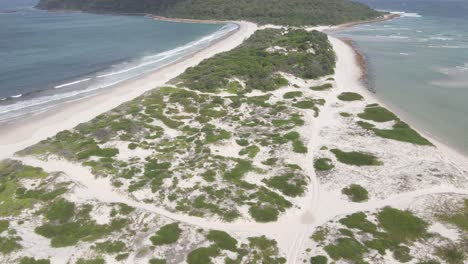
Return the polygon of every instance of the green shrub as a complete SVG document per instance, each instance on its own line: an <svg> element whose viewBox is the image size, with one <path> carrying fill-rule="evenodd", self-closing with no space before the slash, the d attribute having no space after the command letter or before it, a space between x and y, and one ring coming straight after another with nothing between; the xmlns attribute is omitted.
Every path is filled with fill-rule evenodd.
<svg viewBox="0 0 468 264"><path fill-rule="evenodd" d="M228 180L240 180L245 174L253 169L253 166L251 162L246 160L237 160L237 163L235 167L229 171L225 172L224 174L224 178Z"/></svg>
<svg viewBox="0 0 468 264"><path fill-rule="evenodd" d="M101 252L110 253L119 253L125 250L126 247L124 242L120 241L105 241L107 242L97 243L96 244L96 249Z"/></svg>
<svg viewBox="0 0 468 264"><path fill-rule="evenodd" d="M444 222L454 225L465 232L468 232L468 199L463 200L463 204L459 209L454 212L449 212L442 214L437 215L437 218Z"/></svg>
<svg viewBox="0 0 468 264"><path fill-rule="evenodd" d="M342 189L342 193L346 195L350 198L351 201L356 202L360 202L367 201L368 199L368 191L363 187L357 184L351 184L351 185L347 187Z"/></svg>
<svg viewBox="0 0 468 264"><path fill-rule="evenodd" d="M179 223L173 223L164 226L159 229L154 236L150 237L151 242L155 245L159 245L170 244L175 243L179 238L182 231L179 227Z"/></svg>
<svg viewBox="0 0 468 264"><path fill-rule="evenodd" d="M371 154L367 153L353 151L351 152L345 152L338 149L331 149L330 151L335 154L336 158L341 162L345 164L359 166L378 166L383 164L382 162L377 159L377 157Z"/></svg>
<svg viewBox="0 0 468 264"><path fill-rule="evenodd" d="M294 104L292 105L295 107L303 109L314 109L315 105L315 102L311 100L304 100L306 101L301 101Z"/></svg>
<svg viewBox="0 0 468 264"><path fill-rule="evenodd" d="M101 258L89 259L85 259L81 258L77 260L76 264L105 264L105 260Z"/></svg>
<svg viewBox="0 0 468 264"><path fill-rule="evenodd" d="M48 259L36 259L32 257L22 257L20 260L19 264L50 264L50 260Z"/></svg>
<svg viewBox="0 0 468 264"><path fill-rule="evenodd" d="M351 260L360 263L362 260L364 252L365 253L369 250L356 240L352 238L338 238L335 244L331 244L324 247L324 249L332 259L337 260L342 258L347 260Z"/></svg>
<svg viewBox="0 0 468 264"><path fill-rule="evenodd" d="M328 259L327 257L322 255L318 255L318 256L311 257L310 262L312 264L326 264L328 263Z"/></svg>
<svg viewBox="0 0 468 264"><path fill-rule="evenodd" d="M327 90L333 87L331 83L325 83L325 84L317 86L310 87L310 89L316 91L320 91Z"/></svg>
<svg viewBox="0 0 468 264"><path fill-rule="evenodd" d="M149 264L165 264L167 263L165 259L158 259L154 258L149 260Z"/></svg>
<svg viewBox="0 0 468 264"><path fill-rule="evenodd" d="M397 260L402 263L405 263L411 261L412 257L410 254L410 250L408 247L404 246L399 246L394 250L393 255L393 257Z"/></svg>
<svg viewBox="0 0 468 264"><path fill-rule="evenodd" d="M387 249L391 249L394 245L395 244L390 241L385 239L376 238L376 239L365 241L365 243L364 244L369 248L377 250L381 255L385 255Z"/></svg>
<svg viewBox="0 0 468 264"><path fill-rule="evenodd" d="M338 99L342 101L358 101L363 100L363 96L360 95L360 94L352 92L344 92L339 95L338 94Z"/></svg>
<svg viewBox="0 0 468 264"><path fill-rule="evenodd" d="M292 131L288 133L283 136L286 139L291 141L296 140L298 140L300 138L300 134L299 133L295 131Z"/></svg>
<svg viewBox="0 0 468 264"><path fill-rule="evenodd" d="M363 119L370 120L377 122L386 122L394 120L399 120L397 116L388 110L382 107L378 106L370 106L366 107L363 113L359 113L358 116L359 117Z"/></svg>
<svg viewBox="0 0 468 264"><path fill-rule="evenodd" d="M275 176L264 181L270 187L280 190L284 194L288 196L294 197L302 195L304 193L306 182L302 177L298 177L293 173L287 173L280 176Z"/></svg>
<svg viewBox="0 0 468 264"><path fill-rule="evenodd" d="M13 237L9 236L11 237L0 237L0 253L7 255L22 248L22 246L17 242L21 240L21 238L19 237Z"/></svg>
<svg viewBox="0 0 468 264"><path fill-rule="evenodd" d="M244 146L244 147L249 145L249 141L246 139L239 139L235 141L237 142L236 143L240 146Z"/></svg>
<svg viewBox="0 0 468 264"><path fill-rule="evenodd" d="M286 99L292 99L298 97L302 97L303 95L303 93L299 91L291 91L293 92L288 92L283 95L283 98Z"/></svg>
<svg viewBox="0 0 468 264"><path fill-rule="evenodd" d="M320 227L312 234L311 238L316 242L321 242L325 241L326 238L329 232L330 231L326 228Z"/></svg>
<svg viewBox="0 0 468 264"><path fill-rule="evenodd" d="M190 264L210 264L212 263L211 258L216 257L220 252L218 248L216 247L203 247L194 250L188 254L187 259L187 263Z"/></svg>
<svg viewBox="0 0 468 264"><path fill-rule="evenodd" d="M254 145L247 147L243 149L239 152L239 155L247 155L248 157L253 159L257 155L260 150L260 148L258 146Z"/></svg>
<svg viewBox="0 0 468 264"><path fill-rule="evenodd" d="M45 212L45 215L48 220L55 221L65 222L69 220L69 219L73 217L75 208L75 204L64 199L59 199L48 206Z"/></svg>
<svg viewBox="0 0 468 264"><path fill-rule="evenodd" d="M8 230L9 226L9 221L7 220L0 220L0 233L4 232L4 231Z"/></svg>
<svg viewBox="0 0 468 264"><path fill-rule="evenodd" d="M368 220L365 214L361 212L359 212L346 216L346 217L339 220L339 222L349 228L353 228L361 230L368 233L375 233L377 229L377 226Z"/></svg>
<svg viewBox="0 0 468 264"><path fill-rule="evenodd" d="M383 228L394 241L403 243L407 242L411 242L426 236L426 232L428 224L421 219L415 216L409 211L403 211L390 207L386 207L379 212L377 217L380 223Z"/></svg>
<svg viewBox="0 0 468 264"><path fill-rule="evenodd" d="M277 209L270 206L260 206L252 205L249 210L249 212L253 219L258 222L273 222L277 220L278 218L279 213Z"/></svg>
<svg viewBox="0 0 468 264"><path fill-rule="evenodd" d="M237 249L237 240L232 237L227 233L223 231L214 230L210 230L207 236L207 240L214 242L219 248L232 251L235 252Z"/></svg>
<svg viewBox="0 0 468 264"><path fill-rule="evenodd" d="M444 260L449 264L461 264L465 263L466 259L465 253L464 253L463 249L459 248L455 245L451 244L451 245L444 246L436 248L436 255L443 259Z"/></svg>
<svg viewBox="0 0 468 264"><path fill-rule="evenodd" d="M405 122L399 121L395 124L394 124L392 129L373 129L376 135L383 138L391 139L404 142L407 142L419 145L424 145L431 146L433 145L430 141L423 137L417 132L410 127Z"/></svg>
<svg viewBox="0 0 468 264"><path fill-rule="evenodd" d="M340 116L345 117L351 117L352 115L352 114L345 112L340 112Z"/></svg>
<svg viewBox="0 0 468 264"><path fill-rule="evenodd" d="M297 140L292 141L293 149L294 152L299 153L307 153L308 151L308 149L301 140L297 139Z"/></svg>
<svg viewBox="0 0 468 264"><path fill-rule="evenodd" d="M364 121L357 121L357 123L361 128L371 130L375 127L375 125Z"/></svg>
<svg viewBox="0 0 468 264"><path fill-rule="evenodd" d="M314 161L314 168L319 171L327 171L332 169L335 167L331 159L327 158L319 158Z"/></svg>

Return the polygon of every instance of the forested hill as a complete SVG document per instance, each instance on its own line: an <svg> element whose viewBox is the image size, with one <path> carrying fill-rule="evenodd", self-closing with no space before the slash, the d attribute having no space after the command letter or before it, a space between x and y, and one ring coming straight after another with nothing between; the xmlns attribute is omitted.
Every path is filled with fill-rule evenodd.
<svg viewBox="0 0 468 264"><path fill-rule="evenodd" d="M175 18L233 20L246 20L263 24L276 24L296 26L301 25L320 25L339 24L354 21L370 19L380 16L382 14L365 5L347 0L41 0L37 7L44 9L55 9L76 10L92 12L102 12L150 14Z"/></svg>

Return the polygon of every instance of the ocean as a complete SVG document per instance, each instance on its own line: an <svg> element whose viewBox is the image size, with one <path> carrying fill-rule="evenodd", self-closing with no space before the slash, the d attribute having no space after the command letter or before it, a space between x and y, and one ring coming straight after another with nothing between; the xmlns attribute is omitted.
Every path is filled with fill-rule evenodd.
<svg viewBox="0 0 468 264"><path fill-rule="evenodd" d="M359 0L374 8L387 11L401 12L402 17L397 19L378 23L358 25L339 33L339 35L351 39L366 58L368 63L368 86L375 91L377 97L390 106L414 126L435 138L449 145L467 156L468 154L468 0Z"/></svg>
<svg viewBox="0 0 468 264"><path fill-rule="evenodd" d="M135 16L100 15L71 12L50 12L34 9L35 1L27 0L0 0L0 122L11 122L26 115L45 111L61 103L93 95L103 89L107 89L123 81L157 69L202 49L236 29L238 25L202 24L180 23L157 21L147 17Z"/></svg>

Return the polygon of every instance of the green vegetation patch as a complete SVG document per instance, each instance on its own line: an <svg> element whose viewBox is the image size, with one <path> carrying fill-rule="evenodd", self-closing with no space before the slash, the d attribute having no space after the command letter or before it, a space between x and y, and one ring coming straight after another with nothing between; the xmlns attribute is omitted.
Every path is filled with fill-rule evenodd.
<svg viewBox="0 0 468 264"><path fill-rule="evenodd" d="M333 87L334 86L330 83L327 83L317 86L310 87L311 90L316 91L322 91L327 90Z"/></svg>
<svg viewBox="0 0 468 264"><path fill-rule="evenodd" d="M292 99L297 97L301 97L303 96L303 92L297 91L294 91L290 92L286 92L283 96L284 99Z"/></svg>
<svg viewBox="0 0 468 264"><path fill-rule="evenodd" d="M278 219L279 211L275 208L271 206L257 206L255 205L250 207L249 212L252 217L255 221L260 222L273 222L277 220Z"/></svg>
<svg viewBox="0 0 468 264"><path fill-rule="evenodd" d="M126 226L127 222L125 219L117 218L112 219L110 224L99 225L93 220L91 218L89 214L92 209L91 205L85 205L78 207L70 202L61 199L48 205L44 210L49 221L36 228L35 232L40 235L51 239L51 247L64 247L76 245L80 241L93 241L109 235L116 231L120 230ZM71 215L70 208L73 208L73 214Z"/></svg>
<svg viewBox="0 0 468 264"><path fill-rule="evenodd" d="M465 232L468 232L468 199L464 199L462 206L459 207L459 209L453 212L445 212L444 214L440 214L436 215L438 219L439 219L444 222L454 225Z"/></svg>
<svg viewBox="0 0 468 264"><path fill-rule="evenodd" d="M379 161L377 157L372 154L368 153L352 151L350 152L345 152L338 149L331 149L330 151L334 154L338 160L339 161L345 164L357 166L378 166L384 164L380 161Z"/></svg>
<svg viewBox="0 0 468 264"><path fill-rule="evenodd" d="M327 158L319 158L314 161L314 168L318 171L328 171L334 168L335 167L331 159Z"/></svg>
<svg viewBox="0 0 468 264"><path fill-rule="evenodd" d="M361 230L364 232L371 233L371 234L376 232L377 228L377 226L373 223L369 221L364 213L360 212L359 212L346 216L346 217L339 220L339 222L349 228L353 228Z"/></svg>
<svg viewBox="0 0 468 264"><path fill-rule="evenodd" d="M363 96L357 93L351 92L344 92L339 95L338 94L338 99L342 101L359 101L364 99Z"/></svg>
<svg viewBox="0 0 468 264"><path fill-rule="evenodd" d="M310 260L310 264L326 264L328 263L328 259L327 257L322 255L318 255L318 256L311 257Z"/></svg>
<svg viewBox="0 0 468 264"><path fill-rule="evenodd" d="M368 251L367 247L366 247L353 238L344 237L346 238L338 238L335 244L330 244L324 247L324 249L332 259L337 260L342 259L350 260L358 263L362 262L363 255Z"/></svg>
<svg viewBox="0 0 468 264"><path fill-rule="evenodd" d="M296 197L304 194L305 188L307 183L302 175L300 175L293 173L287 173L280 176L275 176L271 178L264 180L264 181L269 187L277 189L287 196Z"/></svg>
<svg viewBox="0 0 468 264"><path fill-rule="evenodd" d="M160 245L176 243L179 238L182 231L179 227L179 223L173 223L164 226L159 229L154 236L150 237L151 242L155 245Z"/></svg>
<svg viewBox="0 0 468 264"><path fill-rule="evenodd" d="M96 243L96 249L101 252L110 253L118 253L123 252L126 248L126 246L124 242L120 241L107 241L100 243Z"/></svg>
<svg viewBox="0 0 468 264"><path fill-rule="evenodd" d="M414 215L409 211L404 211L390 207L386 207L379 212L377 217L380 223L383 228L388 234L390 238L397 242L405 243L406 242L411 242L425 237L427 233L427 229L428 225L425 221Z"/></svg>
<svg viewBox="0 0 468 264"><path fill-rule="evenodd" d="M212 263L211 259L219 255L220 251L217 247L203 247L194 250L188 254L187 259L187 263L190 264L208 264Z"/></svg>
<svg viewBox="0 0 468 264"><path fill-rule="evenodd" d="M459 247L454 244L450 244L445 246L439 247L436 250L436 255L443 259L444 260L449 264L461 264L465 263L466 259L466 255L462 248Z"/></svg>
<svg viewBox="0 0 468 264"><path fill-rule="evenodd" d="M202 62L196 67L190 68L176 79L183 81L183 86L202 91L215 91L220 88L226 89L229 84L229 80L233 77L244 80L247 92L253 89L265 91L272 91L287 84L287 80L275 73L280 72L290 73L302 78L311 79L334 73L335 59L333 50L325 34L315 31L308 32L304 30L290 30L286 33L277 29L267 29L258 31L238 48L215 56ZM296 49L297 51L286 54L270 53L265 50L272 46L279 46L289 49ZM309 48L313 48L315 53L306 52Z"/></svg>
<svg viewBox="0 0 468 264"><path fill-rule="evenodd" d="M268 239L264 236L258 237L248 237L249 243L249 248L253 251L249 257L252 263L264 263L279 264L286 263L286 259L282 257L278 257L279 251L277 245L277 241Z"/></svg>
<svg viewBox="0 0 468 264"><path fill-rule="evenodd" d="M387 109L380 106L367 106L364 111L363 113L359 113L358 116L359 117L366 120L371 120L377 122L386 122L395 120L395 121L399 120L397 116L393 113L388 110Z"/></svg>
<svg viewBox="0 0 468 264"><path fill-rule="evenodd" d="M399 141L413 143L413 144L422 145L432 146L433 145L430 141L423 137L416 131L407 124L401 121L394 124L392 129L378 129L374 128L373 130L377 136L384 138L391 139Z"/></svg>
<svg viewBox="0 0 468 264"><path fill-rule="evenodd" d="M260 148L258 146L254 145L247 147L243 149L239 152L239 155L246 155L250 158L252 159L256 157L256 156L260 150Z"/></svg>
<svg viewBox="0 0 468 264"><path fill-rule="evenodd" d="M227 233L223 231L214 230L210 230L207 236L207 240L214 242L219 248L232 251L235 252L237 249L237 240L232 237Z"/></svg>
<svg viewBox="0 0 468 264"><path fill-rule="evenodd" d="M360 185L356 184L351 184L351 185L347 187L342 189L342 193L346 195L350 198L351 201L356 202L363 202L368 200L368 192L365 188Z"/></svg>
<svg viewBox="0 0 468 264"><path fill-rule="evenodd" d="M23 257L22 259L21 257L19 264L50 264L50 260L48 259L36 259L32 257Z"/></svg>

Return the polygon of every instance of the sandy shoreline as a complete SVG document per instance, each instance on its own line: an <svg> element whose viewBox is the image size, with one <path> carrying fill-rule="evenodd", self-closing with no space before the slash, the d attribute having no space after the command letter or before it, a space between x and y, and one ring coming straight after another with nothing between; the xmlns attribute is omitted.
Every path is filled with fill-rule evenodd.
<svg viewBox="0 0 468 264"><path fill-rule="evenodd" d="M25 118L14 123L5 125L0 128L0 159L10 158L18 151L56 134L61 131L72 128L79 124L90 120L98 115L108 111L123 103L131 100L150 90L162 85L184 72L187 68L195 66L203 60L222 52L230 50L239 45L257 29L257 25L249 22L240 21L230 23L235 23L239 26L238 30L198 52L187 57L182 58L174 63L148 74L123 82L108 90L102 92L95 96L65 103L41 114Z"/></svg>
<svg viewBox="0 0 468 264"><path fill-rule="evenodd" d="M364 56L362 54L349 40L337 37L331 37L331 40L336 53L346 54L345 56L353 56L354 65L350 66L350 70L347 72L337 72L337 75L346 80L344 83L348 83L351 89L353 86L355 91L364 95L369 99L370 103L377 103L389 109L394 112L404 121L409 119L404 115L395 107L393 107L379 99L374 92L368 89L365 84L367 68ZM468 170L468 157L438 140L426 132L413 127L416 131L428 139L448 158L457 164L457 166L461 167L465 170ZM412 125L414 122L410 120L407 123ZM338 48L343 50L340 52L336 51ZM337 59L341 59L339 55Z"/></svg>

